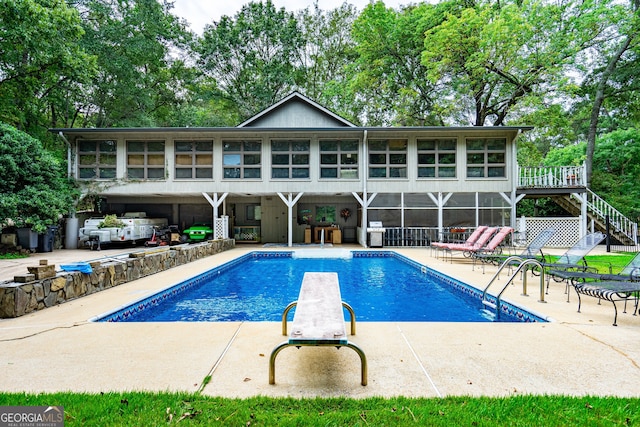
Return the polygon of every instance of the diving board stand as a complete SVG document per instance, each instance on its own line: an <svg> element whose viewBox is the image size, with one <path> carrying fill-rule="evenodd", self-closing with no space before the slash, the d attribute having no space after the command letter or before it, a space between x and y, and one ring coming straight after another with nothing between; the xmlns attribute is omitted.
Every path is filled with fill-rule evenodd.
<svg viewBox="0 0 640 427"><path fill-rule="evenodd" d="M355 314L350 305L342 301L337 273L305 272L299 295L298 300L289 304L284 310L282 318L282 334L287 336L287 313L296 306L288 340L283 342L274 348L271 354L269 364L269 384L275 384L275 361L278 353L286 347L293 346L299 348L303 346L334 346L339 349L342 345L351 348L359 355L361 362L361 382L362 386L367 386L367 363L365 354L358 346L348 340L345 322L343 307L349 311L351 319L351 334L355 336Z"/></svg>

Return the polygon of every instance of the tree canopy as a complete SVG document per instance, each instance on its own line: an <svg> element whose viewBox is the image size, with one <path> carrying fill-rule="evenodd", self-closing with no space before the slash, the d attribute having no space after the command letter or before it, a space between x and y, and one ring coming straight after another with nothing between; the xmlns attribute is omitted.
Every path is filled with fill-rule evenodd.
<svg viewBox="0 0 640 427"><path fill-rule="evenodd" d="M637 175L630 173L640 161L635 154L639 136L631 131L640 123L639 23L638 0L566 1L503 0L446 0L436 3L421 1L396 9L386 7L383 1L371 1L361 12L347 2L332 10L322 10L320 2L296 13L275 6L271 0L248 1L237 14L211 21L201 36L189 31L188 24L174 15L170 0L0 0L0 120L41 139L46 149L63 152L62 142L45 132L50 127L180 126L234 126L297 89L356 124L371 126L470 125L533 125L535 130L520 137L522 164L535 165L561 157L566 162L587 164L591 186L613 194L623 177L632 183L626 191L640 197ZM614 168L601 165L602 153L628 159Z"/></svg>

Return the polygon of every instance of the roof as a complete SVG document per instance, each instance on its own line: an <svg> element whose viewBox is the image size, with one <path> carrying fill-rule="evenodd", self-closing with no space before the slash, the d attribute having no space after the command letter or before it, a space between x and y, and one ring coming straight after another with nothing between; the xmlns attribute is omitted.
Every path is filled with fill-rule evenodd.
<svg viewBox="0 0 640 427"><path fill-rule="evenodd" d="M298 109L307 112L311 111L327 119L338 127L355 127L355 125L347 120L336 114L312 100L299 93L294 91L286 97L240 124L238 127L250 127L259 126L270 118L283 112L286 108L295 104L299 105Z"/></svg>

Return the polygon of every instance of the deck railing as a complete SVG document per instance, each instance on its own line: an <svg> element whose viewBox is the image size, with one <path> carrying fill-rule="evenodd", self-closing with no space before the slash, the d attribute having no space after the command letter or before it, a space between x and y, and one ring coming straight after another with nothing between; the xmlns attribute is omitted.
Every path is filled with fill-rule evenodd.
<svg viewBox="0 0 640 427"><path fill-rule="evenodd" d="M583 164L582 166L526 167L518 167L518 187L531 188L555 188L578 187L587 187L586 172L586 168Z"/></svg>
<svg viewBox="0 0 640 427"><path fill-rule="evenodd" d="M590 214L595 216L604 224L607 217L613 230L624 234L636 244L638 243L638 235L637 224L626 217L596 194L587 188L586 167L584 164L580 166L518 167L518 188L568 188L577 187L586 189L587 199L587 209Z"/></svg>

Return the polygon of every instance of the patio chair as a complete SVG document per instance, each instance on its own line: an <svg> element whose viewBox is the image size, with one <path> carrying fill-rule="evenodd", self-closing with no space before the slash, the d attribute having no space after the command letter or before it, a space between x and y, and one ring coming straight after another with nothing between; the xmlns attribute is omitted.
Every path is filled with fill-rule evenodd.
<svg viewBox="0 0 640 427"><path fill-rule="evenodd" d="M611 273L611 267L609 273L603 273L584 271L562 270L556 271L552 269L549 273L554 275L554 277L564 279L569 281L573 284L586 281L591 279L595 281L640 281L640 252L638 252L620 272L615 274Z"/></svg>
<svg viewBox="0 0 640 427"><path fill-rule="evenodd" d="M581 306L581 295L585 295L612 302L614 309L614 319L613 326L617 326L617 316L618 312L616 304L616 301L624 301L624 311L626 314L627 303L629 299L635 299L634 316L638 311L638 303L640 295L640 282L607 281L595 282L577 283L573 285L579 299L578 312L580 312Z"/></svg>
<svg viewBox="0 0 640 427"><path fill-rule="evenodd" d="M555 228L547 228L540 232L536 236L527 247L525 247L521 253L517 255L520 259L540 259L543 263L545 260L545 256L542 249L553 236L555 233ZM474 260L478 260L484 263L491 263L497 265L504 263L511 255L507 255L492 253L484 253L480 252L475 254ZM520 264L517 261L509 262L509 269L514 265ZM483 275L484 273L484 265L483 267Z"/></svg>
<svg viewBox="0 0 640 427"><path fill-rule="evenodd" d="M440 248L445 251L445 259L448 252L450 258L452 263L453 253L456 252L461 252L463 256L468 258L471 257L473 252L481 249L485 247L499 230L499 227L488 227L477 240L476 242L470 245L464 244L449 244L441 246ZM505 238L502 236L501 241Z"/></svg>
<svg viewBox="0 0 640 427"><path fill-rule="evenodd" d="M559 276L561 272L590 272L595 273L596 271L588 266L584 257L605 239L605 235L599 232L587 234L583 237L563 254L554 263L542 263L542 267L546 269L547 273L547 290L548 290L551 277L557 282L561 282L567 280ZM569 284L567 283L566 291L567 295L567 302L569 298L568 288ZM536 270L533 268L534 275Z"/></svg>
<svg viewBox="0 0 640 427"><path fill-rule="evenodd" d="M461 244L473 245L485 231L489 226L478 226L474 232L468 237L466 241ZM437 249L443 249L444 247L453 244L450 242L431 242L431 246L432 252L435 248L437 254Z"/></svg>

